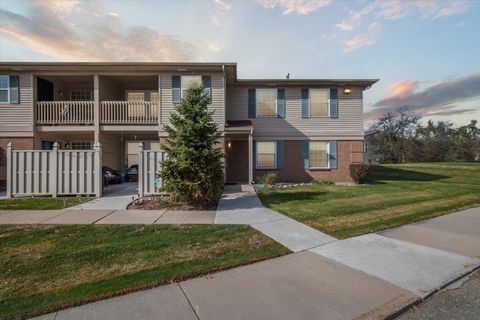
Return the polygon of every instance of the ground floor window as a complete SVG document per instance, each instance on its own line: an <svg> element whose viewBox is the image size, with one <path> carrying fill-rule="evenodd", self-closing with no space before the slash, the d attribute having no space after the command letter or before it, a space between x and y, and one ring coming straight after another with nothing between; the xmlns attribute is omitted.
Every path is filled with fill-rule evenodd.
<svg viewBox="0 0 480 320"><path fill-rule="evenodd" d="M41 143L41 149L44 150L53 150L54 141L52 141L42 140Z"/></svg>
<svg viewBox="0 0 480 320"><path fill-rule="evenodd" d="M91 91L81 90L77 90L75 91L71 91L71 101L91 101L92 99L91 95Z"/></svg>
<svg viewBox="0 0 480 320"><path fill-rule="evenodd" d="M328 152L328 142L326 141L310 141L309 146L309 160L310 168L328 168L329 166L328 157L329 159Z"/></svg>
<svg viewBox="0 0 480 320"><path fill-rule="evenodd" d="M69 149L74 150L91 150L92 148L92 142L90 141L72 141L70 145L72 147Z"/></svg>
<svg viewBox="0 0 480 320"><path fill-rule="evenodd" d="M256 145L256 168L261 169L276 168L276 145L275 141L258 141Z"/></svg>

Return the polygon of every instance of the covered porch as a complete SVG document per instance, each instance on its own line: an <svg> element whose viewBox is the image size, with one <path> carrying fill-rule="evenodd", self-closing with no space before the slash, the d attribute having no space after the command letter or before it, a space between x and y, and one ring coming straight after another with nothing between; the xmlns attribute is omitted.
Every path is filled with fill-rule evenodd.
<svg viewBox="0 0 480 320"><path fill-rule="evenodd" d="M143 143L144 150L160 151L160 145L157 131L101 131L99 137L99 141L102 147L102 166L121 173L127 175L130 169L138 172L139 148L139 143ZM59 150L92 150L94 147L94 130L82 131L44 131L38 132L34 142L34 148L38 150L52 150L54 143L58 143ZM132 176L130 181L136 181L136 177Z"/></svg>
<svg viewBox="0 0 480 320"><path fill-rule="evenodd" d="M228 121L225 128L226 158L225 168L226 182L229 183L251 183L253 180L253 128L252 122L248 121Z"/></svg>
<svg viewBox="0 0 480 320"><path fill-rule="evenodd" d="M112 126L127 125L158 126L160 117L159 90L159 75L73 75L38 74L35 79L35 123L39 126L83 126L90 125L98 128L99 125Z"/></svg>

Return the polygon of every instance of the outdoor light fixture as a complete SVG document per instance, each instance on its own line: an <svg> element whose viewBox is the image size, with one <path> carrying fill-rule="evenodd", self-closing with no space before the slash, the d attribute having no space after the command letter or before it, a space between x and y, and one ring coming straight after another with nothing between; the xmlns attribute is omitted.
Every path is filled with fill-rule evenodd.
<svg viewBox="0 0 480 320"><path fill-rule="evenodd" d="M228 142L227 146L229 147L227 148L231 148L231 142Z"/></svg>
<svg viewBox="0 0 480 320"><path fill-rule="evenodd" d="M350 94L351 93L351 89L349 88L344 88L343 92L345 93L343 94Z"/></svg>

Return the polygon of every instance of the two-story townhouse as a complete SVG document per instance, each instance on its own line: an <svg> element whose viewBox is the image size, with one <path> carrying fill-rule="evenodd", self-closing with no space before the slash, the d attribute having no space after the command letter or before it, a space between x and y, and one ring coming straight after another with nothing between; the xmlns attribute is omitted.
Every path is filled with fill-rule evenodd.
<svg viewBox="0 0 480 320"><path fill-rule="evenodd" d="M158 150L165 135L163 126L168 123L175 104L180 102L184 91L192 81L202 82L211 98L209 110L214 111L214 119L222 132L221 146L226 154L225 168L226 182L251 182L256 176L275 170L280 179L290 181L305 181L313 179L330 179L349 182L348 164L363 161L363 147L362 92L378 80L300 80L294 79L258 80L237 79L236 63L37 63L1 62L0 67L0 186L5 185L6 168L5 151L7 144L11 141L15 149L50 149L56 141L62 149L91 149L96 141L102 145L102 161L104 166L124 170L138 163L138 143L142 141L147 149Z"/></svg>

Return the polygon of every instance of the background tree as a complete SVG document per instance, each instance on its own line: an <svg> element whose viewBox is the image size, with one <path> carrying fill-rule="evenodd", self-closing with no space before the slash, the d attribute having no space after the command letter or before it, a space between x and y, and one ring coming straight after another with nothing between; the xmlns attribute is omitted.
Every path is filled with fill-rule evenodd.
<svg viewBox="0 0 480 320"><path fill-rule="evenodd" d="M416 155L417 161L453 161L455 158L455 145L456 133L452 123L447 121L439 121L435 123L430 119L425 126L418 125L416 129L414 138L416 143L417 149Z"/></svg>
<svg viewBox="0 0 480 320"><path fill-rule="evenodd" d="M402 109L395 113L389 113L383 116L372 126L371 130L375 130L377 133L371 136L371 141L369 141L369 145L372 149L373 153L378 154L383 162L391 162L395 163L400 162L406 162L409 157L408 155L409 154L415 127L419 119L417 115L411 113L406 110Z"/></svg>
<svg viewBox="0 0 480 320"><path fill-rule="evenodd" d="M421 118L405 109L401 109L396 112L389 113L379 118L370 128L371 133L366 136L366 141L368 145L370 152L376 156L381 163L415 162L428 161L473 161L480 153L480 130L477 126L478 122L473 119L468 125L456 127L450 121L442 121L434 122L430 120L424 125L419 123Z"/></svg>
<svg viewBox="0 0 480 320"><path fill-rule="evenodd" d="M478 121L476 120L471 120L471 122L467 125L459 127L456 131L455 140L455 158L465 160L471 161L475 159L480 153L480 128L477 127Z"/></svg>
<svg viewBox="0 0 480 320"><path fill-rule="evenodd" d="M168 136L161 148L167 153L167 158L163 163L160 175L163 180L163 189L169 193L172 200L184 202L198 206L209 206L217 202L223 189L223 166L221 160L223 156L221 149L217 147L221 134L217 125L213 120L213 112L208 112L207 107L210 102L210 98L199 83L192 83L191 87L185 92L180 104L175 105L176 112L171 114L170 125L163 126Z"/></svg>

